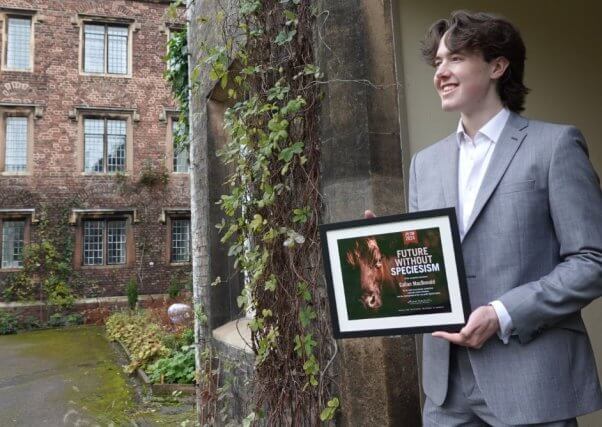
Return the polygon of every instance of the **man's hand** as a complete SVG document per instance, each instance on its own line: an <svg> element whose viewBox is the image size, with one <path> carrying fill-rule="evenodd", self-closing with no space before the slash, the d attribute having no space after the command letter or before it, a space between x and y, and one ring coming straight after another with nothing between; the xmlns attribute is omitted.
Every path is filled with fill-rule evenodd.
<svg viewBox="0 0 602 427"><path fill-rule="evenodd" d="M496 312L492 306L488 305L479 307L471 313L466 324L459 333L451 333L440 331L434 332L432 336L445 339L453 343L458 345L477 349L481 348L486 341L499 330L499 321Z"/></svg>
<svg viewBox="0 0 602 427"><path fill-rule="evenodd" d="M365 210L364 214L364 218L367 219L375 218L377 216L370 210Z"/></svg>

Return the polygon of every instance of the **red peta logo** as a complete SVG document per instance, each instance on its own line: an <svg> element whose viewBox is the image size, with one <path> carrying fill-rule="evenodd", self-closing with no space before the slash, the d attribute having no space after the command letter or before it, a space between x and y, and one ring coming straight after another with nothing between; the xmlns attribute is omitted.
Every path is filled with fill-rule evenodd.
<svg viewBox="0 0 602 427"><path fill-rule="evenodd" d="M403 237L404 244L407 244L418 243L418 236L416 231L407 231L402 233Z"/></svg>

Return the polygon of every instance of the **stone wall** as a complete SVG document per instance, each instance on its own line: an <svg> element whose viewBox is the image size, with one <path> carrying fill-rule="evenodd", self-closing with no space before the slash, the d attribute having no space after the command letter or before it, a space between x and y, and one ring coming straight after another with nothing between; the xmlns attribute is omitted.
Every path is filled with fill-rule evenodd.
<svg viewBox="0 0 602 427"><path fill-rule="evenodd" d="M391 7L391 1L376 2L369 0L320 0L315 35L318 65L325 74L324 94L320 126L322 143L322 184L324 203L323 222L327 223L362 218L365 209L371 209L378 215L396 214L406 212L403 170L403 156L401 140ZM415 340L413 336L400 337L348 339L339 342L340 355L337 361L342 410L339 423L343 426L373 425L386 426L403 425L420 426L420 405Z"/></svg>

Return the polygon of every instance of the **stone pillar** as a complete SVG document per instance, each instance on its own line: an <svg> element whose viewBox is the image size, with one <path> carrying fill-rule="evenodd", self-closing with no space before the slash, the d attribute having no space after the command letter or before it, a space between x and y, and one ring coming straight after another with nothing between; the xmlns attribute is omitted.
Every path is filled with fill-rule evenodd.
<svg viewBox="0 0 602 427"><path fill-rule="evenodd" d="M390 0L376 2L372 0L321 0L319 4L315 36L317 63L325 74L324 97L322 106L320 129L322 142L322 191L324 198L323 223L361 218L365 209L371 209L378 215L406 212L397 87ZM420 425L420 409L416 344L413 336L382 338L350 339L339 341L340 356L337 364L342 410L340 424L344 426L367 426Z"/></svg>

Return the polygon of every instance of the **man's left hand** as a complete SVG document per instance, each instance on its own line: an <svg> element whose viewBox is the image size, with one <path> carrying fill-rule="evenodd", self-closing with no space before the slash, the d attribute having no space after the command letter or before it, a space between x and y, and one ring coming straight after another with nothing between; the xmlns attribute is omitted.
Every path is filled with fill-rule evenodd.
<svg viewBox="0 0 602 427"><path fill-rule="evenodd" d="M496 312L492 306L488 305L479 307L471 313L466 325L457 333L452 333L440 331L434 332L432 336L445 339L455 344L466 347L480 349L486 341L499 330L499 321Z"/></svg>

